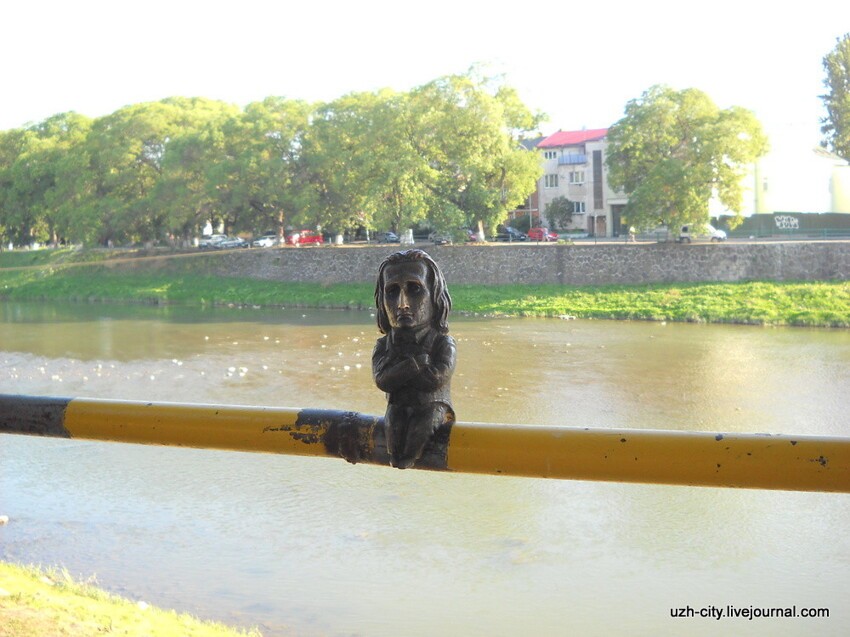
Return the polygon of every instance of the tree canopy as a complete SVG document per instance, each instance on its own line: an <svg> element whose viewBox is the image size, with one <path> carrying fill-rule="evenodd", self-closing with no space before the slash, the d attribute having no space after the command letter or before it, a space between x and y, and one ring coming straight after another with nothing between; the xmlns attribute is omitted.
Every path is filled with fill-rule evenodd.
<svg viewBox="0 0 850 637"><path fill-rule="evenodd" d="M568 229L572 221L574 209L574 204L566 197L560 196L554 198L548 205L546 209L546 215L554 230Z"/></svg>
<svg viewBox="0 0 850 637"><path fill-rule="evenodd" d="M484 77L474 69L465 74L442 77L407 92L383 91L350 94L328 103L312 104L275 96L242 108L212 99L172 97L158 102L135 104L94 120L69 112L20 129L0 131L0 239L3 243L60 242L98 244L192 240L208 222L228 233L283 233L284 228L319 228L337 233L355 229L400 230L420 223L447 230L481 223L491 230L534 190L540 169L536 155L521 148L521 138L535 134L539 120L500 79Z"/></svg>
<svg viewBox="0 0 850 637"><path fill-rule="evenodd" d="M721 111L704 92L692 88L678 91L665 86L652 86L639 98L627 102L624 117L608 129L608 161L610 186L625 191L629 198L624 213L629 223L641 229L651 229L660 223L672 227L694 223L706 223L709 218L709 202L714 196L729 210L740 214L743 192L742 180L749 166L767 150L767 140L760 124L751 111L735 106Z"/></svg>
<svg viewBox="0 0 850 637"><path fill-rule="evenodd" d="M850 32L841 37L837 39L835 47L823 59L823 65L826 75L823 83L829 92L821 96L827 111L827 116L820 121L823 125L821 130L825 135L824 144L835 153L850 162Z"/></svg>

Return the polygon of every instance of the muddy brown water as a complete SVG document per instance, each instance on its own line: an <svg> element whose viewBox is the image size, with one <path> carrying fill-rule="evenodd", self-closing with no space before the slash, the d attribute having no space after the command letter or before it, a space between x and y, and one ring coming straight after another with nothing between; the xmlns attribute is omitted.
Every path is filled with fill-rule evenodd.
<svg viewBox="0 0 850 637"><path fill-rule="evenodd" d="M59 566L127 597L242 626L259 626L266 635L556 635L667 634L840 635L850 631L846 600L850 584L850 495L717 489L438 474L347 465L344 461L0 435L0 512L11 519L0 531L0 559ZM850 331L591 321L458 319L450 322L460 353L452 391L460 421L808 434L850 435ZM304 310L210 309L0 303L0 381L4 393L348 409L379 415L385 400L370 380L369 359L377 333L369 313ZM699 617L699 610L711 608L830 608L829 619ZM671 609L694 607L695 618L672 618Z"/></svg>

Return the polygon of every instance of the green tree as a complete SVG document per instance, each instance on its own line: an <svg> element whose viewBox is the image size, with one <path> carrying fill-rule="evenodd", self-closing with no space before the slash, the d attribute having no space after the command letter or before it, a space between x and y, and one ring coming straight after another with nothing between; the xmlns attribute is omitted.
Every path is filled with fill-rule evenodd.
<svg viewBox="0 0 850 637"><path fill-rule="evenodd" d="M388 90L372 93L353 93L324 105L318 110L305 145L306 168L314 193L315 219L339 231L362 226L369 229L401 231L425 220L428 214L431 194L428 186L433 180L433 169L429 166L427 157L417 151L412 142L416 134L409 95Z"/></svg>
<svg viewBox="0 0 850 637"><path fill-rule="evenodd" d="M511 209L522 203L534 189L542 170L536 154L527 152L518 142L534 130L542 116L531 112L522 103L513 89L502 84L500 79L481 76L475 68L465 74L442 77L411 91L409 138L415 151L426 160L430 172L426 184L430 192L430 214L433 225L444 228L477 226L491 234Z"/></svg>
<svg viewBox="0 0 850 637"><path fill-rule="evenodd" d="M155 187L155 201L167 210L167 225L180 241L187 243L200 234L204 225L215 217L219 202L218 192L209 184L209 172L224 155L224 135L221 122L210 122L201 129L181 136L170 142L163 163L163 172Z"/></svg>
<svg viewBox="0 0 850 637"><path fill-rule="evenodd" d="M306 188L301 175L302 148L313 110L312 106L305 102L277 97L269 97L262 101L249 104L241 117L231 120L225 130L226 153L222 161L211 167L209 186L222 196L221 207L225 222L231 229L259 232L274 229L281 235L288 219L297 221L306 206Z"/></svg>
<svg viewBox="0 0 850 637"><path fill-rule="evenodd" d="M7 139L14 142L14 155L2 153L7 160L5 174L0 180L5 181L2 200L5 224L14 243L27 244L33 241L57 244L60 238L66 238L67 225L65 221L69 210L67 179L70 159L87 134L91 121L85 117L72 112L53 116L41 122L7 135ZM11 151L7 145L5 151Z"/></svg>
<svg viewBox="0 0 850 637"><path fill-rule="evenodd" d="M515 208L533 191L541 170L537 155L526 151L519 143L520 139L535 128L541 116L531 113L519 100L514 90L501 84L500 79L482 77L475 68L466 74L443 77L416 89L410 94L413 102L411 113L417 123L412 140L422 156L426 157L433 174L430 185L432 221L436 227L476 226L490 235L505 218L508 210Z"/></svg>
<svg viewBox="0 0 850 637"><path fill-rule="evenodd" d="M243 112L231 107L223 108L213 117L209 117L190 133L181 135L169 142L163 165L163 173L159 189L160 198L168 201L172 212L171 223L185 239L196 236L208 220L216 227L222 223L226 232L264 232L275 228L282 235L284 219L300 209L298 175L302 139L309 121L310 108L306 103L271 96L261 102L249 104Z"/></svg>
<svg viewBox="0 0 850 637"><path fill-rule="evenodd" d="M829 92L821 96L827 111L827 116L821 119L822 126L821 131L825 134L824 145L843 158L850 161L850 32L837 39L835 47L823 59L823 64L826 75L823 83Z"/></svg>
<svg viewBox="0 0 850 637"><path fill-rule="evenodd" d="M370 174L378 160L369 156L373 149L378 152L378 144L370 137L375 129L375 113L381 101L380 95L369 93L353 93L317 107L313 120L304 140L301 167L304 181L308 186L311 195L303 212L298 218L302 226L314 228L318 226L338 232L342 232L358 225L372 228L372 215L366 210L371 206L370 191L375 191L377 177Z"/></svg>
<svg viewBox="0 0 850 637"><path fill-rule="evenodd" d="M48 118L31 130L39 136L38 149L34 154L33 160L41 165L43 190L38 193L40 225L46 233L46 238L54 247L61 239L76 241L77 237L72 236L75 223L75 204L76 194L73 189L73 177L76 158L90 131L92 120L87 117L74 113L65 113Z"/></svg>
<svg viewBox="0 0 850 637"><path fill-rule="evenodd" d="M553 199L548 205L545 212L547 218L552 223L553 229L566 229L572 221L573 213L574 209L573 202L562 195Z"/></svg>
<svg viewBox="0 0 850 637"><path fill-rule="evenodd" d="M13 167L22 151L26 133L24 129L13 129L0 132L0 247L5 247L9 241L13 239L14 231L13 227L16 223L17 204L14 189L14 182Z"/></svg>
<svg viewBox="0 0 850 637"><path fill-rule="evenodd" d="M4 147L5 167L0 178L2 191L3 225L10 241L17 245L27 245L34 241L46 238L46 234L37 226L43 205L43 193L51 184L50 177L42 161L38 157L40 143L36 133L29 128L12 131L6 135Z"/></svg>
<svg viewBox="0 0 850 637"><path fill-rule="evenodd" d="M690 223L701 224L708 222L710 198L716 197L727 209L741 215L743 180L749 165L767 151L767 140L753 112L737 107L720 110L706 94L696 89L677 91L665 86L652 86L640 98L627 102L624 117L609 128L607 162L611 187L625 191L629 199L624 214L638 229L649 229L661 222L671 228Z"/></svg>
<svg viewBox="0 0 850 637"><path fill-rule="evenodd" d="M84 147L86 170L81 171L79 189L87 195L80 203L80 217L86 220L86 225L96 231L98 242L154 241L163 239L173 229L168 198L161 199L163 192L160 187L169 146L182 136L192 134L211 120L220 117L229 107L221 102L199 98L169 98L158 102L131 105L95 121Z"/></svg>
<svg viewBox="0 0 850 637"><path fill-rule="evenodd" d="M371 111L371 135L374 145L365 140L368 151L361 166L365 169L362 176L370 186L367 195L365 213L376 229L390 229L398 232L416 225L426 220L428 215L429 195L428 185L431 181L433 172L425 157L418 153L412 143L413 120L411 115L409 94L399 94L383 90Z"/></svg>
<svg viewBox="0 0 850 637"><path fill-rule="evenodd" d="M81 204L81 214L96 224L97 238L101 243L151 240L164 231L166 212L155 206L152 195L161 173L166 142L177 130L173 116L174 108L163 102L130 105L96 120L86 144L88 170L81 174L80 190L89 195Z"/></svg>

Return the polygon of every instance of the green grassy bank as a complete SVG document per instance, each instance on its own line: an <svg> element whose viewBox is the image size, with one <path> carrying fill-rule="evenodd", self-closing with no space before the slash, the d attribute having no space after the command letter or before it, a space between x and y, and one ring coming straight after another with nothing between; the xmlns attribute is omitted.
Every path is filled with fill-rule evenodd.
<svg viewBox="0 0 850 637"><path fill-rule="evenodd" d="M133 602L107 593L91 585L74 581L66 572L44 572L34 568L0 563L0 637L41 637L52 635L79 637L103 634L112 634L141 637L157 635L174 635L198 637L260 636L258 631L244 632L215 623L203 622L188 615L157 609L146 604Z"/></svg>
<svg viewBox="0 0 850 637"><path fill-rule="evenodd" d="M850 327L850 282L787 283L767 282L741 283L665 284L630 286L569 287L552 285L528 286L450 286L456 312L491 316L556 317L738 323L772 325ZM116 273L107 268L85 267L54 270L0 271L0 297L11 300L57 300L111 302L177 303L193 305L220 304L364 309L372 307L373 286L369 284L320 285L167 273Z"/></svg>
<svg viewBox="0 0 850 637"><path fill-rule="evenodd" d="M449 285L456 312L490 316L551 317L732 323L835 327L850 327L850 281L824 282L759 282L598 286L576 287L552 285L505 285L501 286ZM372 307L373 285L368 283L328 285L276 282L208 276L176 265L165 265L156 269L118 270L102 265L83 265L58 261L63 252L58 251L50 262L38 253L0 254L0 298L15 300L57 300L111 302L173 303L196 305L232 304L245 305L365 309Z"/></svg>

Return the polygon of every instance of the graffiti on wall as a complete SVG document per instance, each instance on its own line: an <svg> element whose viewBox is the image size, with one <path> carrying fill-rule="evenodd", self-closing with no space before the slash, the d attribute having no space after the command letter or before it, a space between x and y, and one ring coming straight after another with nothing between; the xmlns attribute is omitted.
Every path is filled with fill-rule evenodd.
<svg viewBox="0 0 850 637"><path fill-rule="evenodd" d="M799 230L799 219L796 217L788 215L775 215L774 220L777 228L781 230Z"/></svg>

